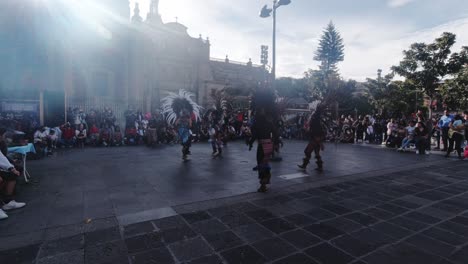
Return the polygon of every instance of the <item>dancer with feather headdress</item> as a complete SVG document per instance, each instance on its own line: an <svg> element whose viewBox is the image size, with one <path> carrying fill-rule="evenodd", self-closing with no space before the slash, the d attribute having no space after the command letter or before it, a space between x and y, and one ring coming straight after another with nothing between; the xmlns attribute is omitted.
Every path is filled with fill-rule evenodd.
<svg viewBox="0 0 468 264"><path fill-rule="evenodd" d="M260 187L257 192L267 192L266 184L270 184L271 174L271 167L269 163L273 150L274 145L278 143L279 138L275 123L277 111L275 105L275 94L269 89L264 88L257 91L252 99L252 110L254 118L252 126L252 137L249 142L249 150L251 150L255 141L258 140L257 157L257 164L256 171L257 169L260 183Z"/></svg>
<svg viewBox="0 0 468 264"><path fill-rule="evenodd" d="M326 137L328 128L326 115L327 107L332 100L333 95L329 94L327 98L322 101L316 101L312 103L311 109L313 112L308 122L307 127L309 138L310 136L309 142L304 151L305 155L303 159L303 163L297 166L301 169L305 170L310 162L312 156L312 152L316 153L315 154L316 162L317 166L316 170L320 172L323 171L323 161L320 152L325 150L324 144Z"/></svg>
<svg viewBox="0 0 468 264"><path fill-rule="evenodd" d="M193 94L184 90L179 90L178 94L170 92L168 96L162 99L162 103L163 113L166 117L168 124L176 126L179 138L181 142L182 146L182 154L183 160L187 160L187 156L191 154L190 152L191 140L191 132L192 122L200 120L200 113L201 107L197 103L192 100Z"/></svg>

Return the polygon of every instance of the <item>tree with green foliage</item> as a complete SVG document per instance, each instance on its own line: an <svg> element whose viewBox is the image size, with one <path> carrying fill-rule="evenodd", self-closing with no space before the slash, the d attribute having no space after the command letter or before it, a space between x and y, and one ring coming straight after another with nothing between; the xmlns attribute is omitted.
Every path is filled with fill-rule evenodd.
<svg viewBox="0 0 468 264"><path fill-rule="evenodd" d="M320 40L318 48L313 59L320 62L320 70L324 75L325 79L330 75L334 75L338 74L337 64L344 60L344 47L343 40L340 34L333 23L334 22L330 22L325 29Z"/></svg>
<svg viewBox="0 0 468 264"><path fill-rule="evenodd" d="M393 81L394 74L388 74L382 77L382 71L378 69L378 74L376 79L368 78L365 84L364 84L367 89L363 94L367 98L374 108L380 114L388 115L405 114L416 111L416 105L418 105L415 100L416 96L415 92L417 91L410 82L402 81ZM417 101L422 102L422 99Z"/></svg>
<svg viewBox="0 0 468 264"><path fill-rule="evenodd" d="M456 34L445 32L431 44L421 43L415 43L411 45L409 50L403 51L404 57L402 61L397 66L393 66L392 69L395 73L405 78L407 82L411 83L414 88L421 91L430 98L430 106L437 95L442 81L446 76L458 73L466 62L468 62L468 47L463 47L461 53L452 53L451 50L456 41ZM432 111L430 108L429 115L432 116Z"/></svg>
<svg viewBox="0 0 468 264"><path fill-rule="evenodd" d="M468 110L468 66L465 66L456 76L455 78L451 79L445 81L440 90L444 103L449 106L453 109L464 110Z"/></svg>

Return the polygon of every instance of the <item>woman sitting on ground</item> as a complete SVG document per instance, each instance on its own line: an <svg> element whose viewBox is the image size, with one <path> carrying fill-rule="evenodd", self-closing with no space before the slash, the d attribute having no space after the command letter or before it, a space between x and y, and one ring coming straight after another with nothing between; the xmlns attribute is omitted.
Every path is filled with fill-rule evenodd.
<svg viewBox="0 0 468 264"><path fill-rule="evenodd" d="M422 155L426 154L425 148L426 150L426 144L429 133L424 123L422 122L418 122L415 131L415 142L417 149L416 154L420 154Z"/></svg>

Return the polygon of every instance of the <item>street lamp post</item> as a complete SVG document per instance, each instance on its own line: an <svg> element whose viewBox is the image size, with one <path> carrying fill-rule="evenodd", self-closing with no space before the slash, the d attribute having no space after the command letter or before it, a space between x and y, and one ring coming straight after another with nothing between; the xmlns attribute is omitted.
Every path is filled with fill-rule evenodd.
<svg viewBox="0 0 468 264"><path fill-rule="evenodd" d="M273 16L273 33L272 60L272 88L275 88L276 72L276 10L281 6L285 5L289 5L291 2L291 0L273 0L273 6L272 8L268 8L267 4L263 7L260 13L260 17L265 18L269 18L267 17Z"/></svg>

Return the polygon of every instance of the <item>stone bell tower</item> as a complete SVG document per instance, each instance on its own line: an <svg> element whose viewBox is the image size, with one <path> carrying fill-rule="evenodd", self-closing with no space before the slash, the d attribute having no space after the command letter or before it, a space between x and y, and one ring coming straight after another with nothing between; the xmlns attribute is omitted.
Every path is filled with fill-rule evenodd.
<svg viewBox="0 0 468 264"><path fill-rule="evenodd" d="M162 20L161 17L159 13L159 0L152 0L150 5L150 9L147 16L147 22L151 24L157 25L161 25L162 24Z"/></svg>

